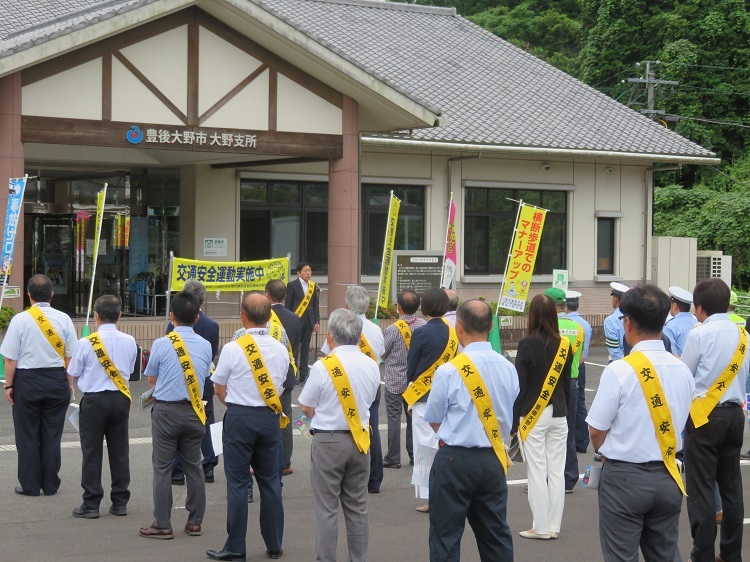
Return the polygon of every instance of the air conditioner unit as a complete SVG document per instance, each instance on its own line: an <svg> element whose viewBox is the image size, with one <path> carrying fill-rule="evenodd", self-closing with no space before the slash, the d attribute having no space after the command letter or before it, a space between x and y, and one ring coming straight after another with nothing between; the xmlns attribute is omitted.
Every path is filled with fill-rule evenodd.
<svg viewBox="0 0 750 562"><path fill-rule="evenodd" d="M725 256L722 251L698 251L696 261L696 280L699 282L705 279L719 277L731 288L731 278L732 256Z"/></svg>

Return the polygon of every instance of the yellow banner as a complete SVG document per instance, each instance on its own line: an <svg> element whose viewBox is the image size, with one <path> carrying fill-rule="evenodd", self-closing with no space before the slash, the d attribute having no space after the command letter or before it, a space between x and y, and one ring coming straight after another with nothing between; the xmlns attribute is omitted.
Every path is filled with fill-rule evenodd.
<svg viewBox="0 0 750 562"><path fill-rule="evenodd" d="M393 266L393 254L395 246L397 224L401 201L391 194L387 224L385 241L381 271L378 299L378 306L384 308L388 306L389 302L388 296L390 291L391 277Z"/></svg>
<svg viewBox="0 0 750 562"><path fill-rule="evenodd" d="M508 258L508 262L500 297L499 307L517 311L523 312L529 291L534 267L538 251L547 210L521 203L518 219L515 229L515 233Z"/></svg>
<svg viewBox="0 0 750 562"><path fill-rule="evenodd" d="M107 187L105 184L105 187L97 193L96 221L95 226L95 232L93 256L94 264L94 268L97 260L101 236L101 230ZM92 273L92 284L93 282L93 271Z"/></svg>
<svg viewBox="0 0 750 562"><path fill-rule="evenodd" d="M170 291L181 291L187 279L196 279L205 285L207 290L235 291L264 290L267 281L278 279L286 283L289 270L289 262L287 257L245 262L224 262L191 260L175 257L172 262Z"/></svg>

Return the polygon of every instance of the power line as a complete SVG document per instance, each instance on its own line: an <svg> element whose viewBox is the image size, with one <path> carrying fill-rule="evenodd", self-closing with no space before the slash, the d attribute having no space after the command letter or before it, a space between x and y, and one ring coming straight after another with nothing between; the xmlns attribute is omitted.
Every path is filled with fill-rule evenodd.
<svg viewBox="0 0 750 562"><path fill-rule="evenodd" d="M660 61L654 61L658 64L662 64L678 66L682 66L698 68L708 68L722 70L734 70L741 71L750 72L750 68L744 67L731 67L727 66L705 65L691 64L678 62Z"/></svg>
<svg viewBox="0 0 750 562"><path fill-rule="evenodd" d="M733 126L750 129L750 124L746 123L731 122L727 121L722 121L710 119L701 118L689 116L683 116L671 114L667 114L666 116L676 118L679 120L691 120L695 121L721 125Z"/></svg>

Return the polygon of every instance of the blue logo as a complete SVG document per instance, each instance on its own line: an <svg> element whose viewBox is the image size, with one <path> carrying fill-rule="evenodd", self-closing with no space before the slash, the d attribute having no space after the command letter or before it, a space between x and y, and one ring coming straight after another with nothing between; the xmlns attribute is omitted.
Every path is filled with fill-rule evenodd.
<svg viewBox="0 0 750 562"><path fill-rule="evenodd" d="M134 144L139 144L143 139L143 134L138 126L131 126L130 130L126 133L126 137L129 143Z"/></svg>

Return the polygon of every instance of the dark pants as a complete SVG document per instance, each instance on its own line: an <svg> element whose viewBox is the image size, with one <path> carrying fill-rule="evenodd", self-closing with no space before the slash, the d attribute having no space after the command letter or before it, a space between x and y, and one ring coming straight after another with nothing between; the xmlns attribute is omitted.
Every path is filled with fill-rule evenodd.
<svg viewBox="0 0 750 562"><path fill-rule="evenodd" d="M406 419L406 448L410 459L413 459L413 443L411 419L411 413L408 408L408 405L401 394L390 393L386 388L385 393L388 424L387 445L387 451L383 459L385 463L401 463L401 412L403 409Z"/></svg>
<svg viewBox="0 0 750 562"><path fill-rule="evenodd" d="M587 412L585 395L586 377L585 363L582 363L579 367L577 396L578 398L576 419L575 436L576 450L580 452L586 452L590 441L588 424L586 422Z"/></svg>
<svg viewBox="0 0 750 562"><path fill-rule="evenodd" d="M61 467L61 441L67 410L70 403L71 392L64 368L53 368L49 369L15 369L13 398L14 402L13 415L18 462L18 479L21 486L28 495L38 496L41 489L46 496L55 494L59 488L61 481L58 475Z"/></svg>
<svg viewBox="0 0 750 562"><path fill-rule="evenodd" d="M381 396L380 386L377 391L375 399L369 410L370 414L369 423L371 428L370 471L368 486L368 491L379 491L383 478L383 464L382 447L379 428L379 418L378 413Z"/></svg>
<svg viewBox="0 0 750 562"><path fill-rule="evenodd" d="M302 318L300 324L300 345L298 371L299 379L299 383L303 384L307 381L309 374L309 356L310 344L313 332L313 327L306 318Z"/></svg>
<svg viewBox="0 0 750 562"><path fill-rule="evenodd" d="M102 483L103 441L106 438L111 478L111 489L110 498L114 507L126 507L130 497L129 485L130 481L128 429L130 402L120 391L104 391L95 393L85 393L81 401L79 426L82 455L82 468L81 485L84 491L83 496L84 507L89 510L98 510L104 494Z"/></svg>
<svg viewBox="0 0 750 562"><path fill-rule="evenodd" d="M570 397L568 405L567 422L568 429L566 447L566 458L564 476L566 490L572 490L578 482L579 476L579 470L575 439L575 433L577 414L578 395L577 388L578 383L576 379L571 379L570 384Z"/></svg>
<svg viewBox="0 0 750 562"><path fill-rule="evenodd" d="M294 427L292 415L292 389L285 388L280 397L281 404L283 413L290 419L290 423L286 427L282 429L282 445L284 457L283 458L284 460L280 470L291 468L291 459L293 451L293 437Z"/></svg>
<svg viewBox="0 0 750 562"><path fill-rule="evenodd" d="M211 471L218 465L219 459L214 453L210 430L210 425L215 423L214 404L213 395L214 397L213 383L210 379L206 379L205 384L203 397L207 402L205 406L206 419L205 432L201 442L202 460L201 462L204 474L208 474ZM175 456L172 469L172 478L181 478L185 476L179 451Z"/></svg>
<svg viewBox="0 0 750 562"><path fill-rule="evenodd" d="M492 448L469 448L445 446L438 450L430 474L430 512L429 546L431 562L451 562L460 560L460 544L467 518L474 531L481 562L505 562L513 560L513 548L511 532L506 520L508 491L505 473Z"/></svg>
<svg viewBox="0 0 750 562"><path fill-rule="evenodd" d="M637 464L608 460L604 465L598 492L600 545L605 562L637 562L639 546L645 562L677 562L681 560L677 542L680 512L682 504L682 493L674 480L662 463Z"/></svg>
<svg viewBox="0 0 750 562"><path fill-rule="evenodd" d="M236 553L246 554L246 539L248 524L247 490L250 480L250 467L252 466L257 480L261 498L260 509L260 530L267 549L273 552L281 550L284 527L284 517L279 474L279 441L281 437L278 415L266 407L250 407L227 404L228 408L225 415L223 428L224 466L227 483L227 539L223 548Z"/></svg>
<svg viewBox="0 0 750 562"><path fill-rule="evenodd" d="M744 508L739 456L743 442L744 420L743 412L739 404L727 407L716 407L708 417L708 423L696 429L690 419L685 430L684 454L686 477L687 505L693 543L691 558L694 562L715 561L715 540L717 531L714 489L714 483L718 483L723 507L719 555L727 562L741 561Z"/></svg>
<svg viewBox="0 0 750 562"><path fill-rule="evenodd" d="M280 429L280 434L278 442L278 477L281 482L281 486L283 489L283 480L282 482L285 457L283 442L283 433L284 429ZM253 493L254 487L254 483L253 478L251 473L249 480L247 489L248 493ZM291 421L287 427L292 426Z"/></svg>

